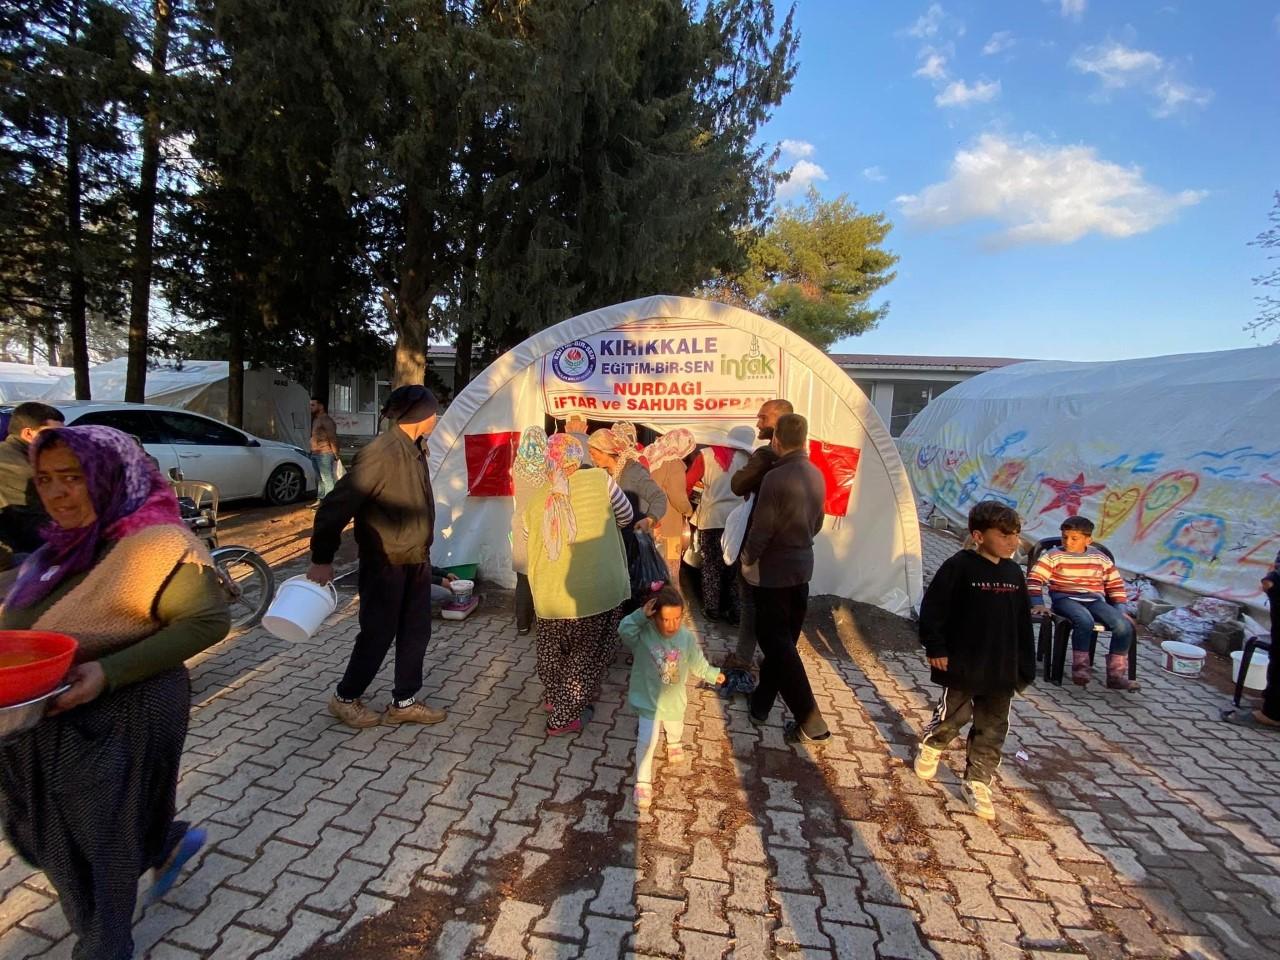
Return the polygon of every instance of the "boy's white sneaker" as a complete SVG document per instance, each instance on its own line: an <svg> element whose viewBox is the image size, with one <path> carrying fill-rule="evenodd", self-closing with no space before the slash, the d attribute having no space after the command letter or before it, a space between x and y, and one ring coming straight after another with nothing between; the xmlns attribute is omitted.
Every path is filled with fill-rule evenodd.
<svg viewBox="0 0 1280 960"><path fill-rule="evenodd" d="M914 762L914 771L918 778L925 780L932 780L936 775L942 750L920 743Z"/></svg>
<svg viewBox="0 0 1280 960"><path fill-rule="evenodd" d="M962 783L962 794L975 814L981 819L992 821L996 820L996 815L989 785L979 781L967 780Z"/></svg>

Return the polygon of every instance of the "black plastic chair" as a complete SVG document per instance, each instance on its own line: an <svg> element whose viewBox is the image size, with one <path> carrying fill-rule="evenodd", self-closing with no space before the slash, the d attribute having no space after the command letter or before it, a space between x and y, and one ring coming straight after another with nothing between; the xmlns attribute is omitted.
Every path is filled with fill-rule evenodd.
<svg viewBox="0 0 1280 960"><path fill-rule="evenodd" d="M1252 657L1255 650L1260 649L1269 653L1273 647L1271 641L1265 637L1255 636L1246 641L1244 645L1239 671L1235 686L1233 701L1235 707L1240 707L1243 694L1245 681Z"/></svg>
<svg viewBox="0 0 1280 960"><path fill-rule="evenodd" d="M1047 616L1033 618L1040 622L1037 646L1037 661L1045 662L1045 681L1062 685L1065 668L1065 662L1072 626L1070 620L1050 611ZM1046 550L1062 546L1061 537L1043 538L1035 544L1028 553L1026 570L1029 575L1036 562ZM1136 637L1128 652L1130 681L1137 678L1137 642ZM1090 645L1090 665L1094 663L1098 638L1107 628L1096 622ZM1104 545L1095 541L1092 545L1114 562L1114 554ZM1040 598L1032 597L1033 605Z"/></svg>

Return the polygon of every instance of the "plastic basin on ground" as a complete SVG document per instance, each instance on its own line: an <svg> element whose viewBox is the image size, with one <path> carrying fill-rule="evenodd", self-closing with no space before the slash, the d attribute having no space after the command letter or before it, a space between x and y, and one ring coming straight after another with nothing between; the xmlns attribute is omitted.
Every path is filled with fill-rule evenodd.
<svg viewBox="0 0 1280 960"><path fill-rule="evenodd" d="M70 668L78 645L75 639L64 634L38 631L0 631L0 707L21 703L42 696L57 687Z"/></svg>

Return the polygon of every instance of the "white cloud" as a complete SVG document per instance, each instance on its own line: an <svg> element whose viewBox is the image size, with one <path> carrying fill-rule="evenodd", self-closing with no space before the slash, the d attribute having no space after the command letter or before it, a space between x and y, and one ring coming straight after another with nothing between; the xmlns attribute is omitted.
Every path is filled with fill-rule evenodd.
<svg viewBox="0 0 1280 960"><path fill-rule="evenodd" d="M878 166L872 166L863 169L862 174L867 180L874 182L882 182L887 179L885 175Z"/></svg>
<svg viewBox="0 0 1280 960"><path fill-rule="evenodd" d="M1051 146L1029 139L1013 141L994 134L982 135L971 147L957 151L947 180L927 186L917 194L897 197L903 215L925 226L937 227L990 219L1005 226L994 238L996 246L1038 243L1069 244L1091 233L1120 238L1142 234L1172 220L1181 208L1200 202L1205 193L1188 189L1172 195L1145 181L1140 168L1107 162L1099 158L1095 149L1084 145Z"/></svg>
<svg viewBox="0 0 1280 960"><path fill-rule="evenodd" d="M930 48L920 51L924 62L916 71L913 75L930 79L944 79L946 75L946 57L940 53Z"/></svg>
<svg viewBox="0 0 1280 960"><path fill-rule="evenodd" d="M803 195L814 183L827 180L828 176L824 169L816 163L806 159L800 159L791 167L789 179L778 185L776 193L779 200L789 200Z"/></svg>
<svg viewBox="0 0 1280 960"><path fill-rule="evenodd" d="M783 139L780 144L780 150L785 155L797 158L804 158L812 156L815 151L815 147L809 142L791 139Z"/></svg>
<svg viewBox="0 0 1280 960"><path fill-rule="evenodd" d="M1155 100L1154 115L1161 118L1170 116L1185 107L1204 108L1212 98L1212 90L1196 87L1177 78L1175 66L1154 52L1134 49L1113 41L1104 44L1082 48L1071 58L1070 65L1079 72L1096 76L1100 79L1105 89L1122 89L1130 87L1141 89Z"/></svg>
<svg viewBox="0 0 1280 960"><path fill-rule="evenodd" d="M1107 87L1123 87L1159 72L1165 68L1164 59L1152 52L1133 49L1112 41L1105 44L1080 49L1071 59L1070 65L1079 72L1098 76Z"/></svg>
<svg viewBox="0 0 1280 960"><path fill-rule="evenodd" d="M941 28L945 18L945 14L941 5L935 3L930 6L924 14L919 17L912 26L907 29L908 35L922 39L936 36Z"/></svg>
<svg viewBox="0 0 1280 960"><path fill-rule="evenodd" d="M1015 45L1016 42L1011 31L998 31L991 36L983 47L982 52L983 55L993 55L1001 52Z"/></svg>
<svg viewBox="0 0 1280 960"><path fill-rule="evenodd" d="M1001 87L1000 81L979 81L970 87L964 80L957 80L947 85L935 98L935 104L940 107L968 106L974 103L988 102L1000 95Z"/></svg>
<svg viewBox="0 0 1280 960"><path fill-rule="evenodd" d="M1070 19L1079 20L1083 17L1087 4L1087 0L1060 0L1060 11L1062 16Z"/></svg>

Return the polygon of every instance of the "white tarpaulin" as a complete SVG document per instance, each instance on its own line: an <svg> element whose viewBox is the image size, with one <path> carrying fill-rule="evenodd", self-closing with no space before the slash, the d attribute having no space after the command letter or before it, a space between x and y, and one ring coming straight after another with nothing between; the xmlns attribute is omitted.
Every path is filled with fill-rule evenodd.
<svg viewBox="0 0 1280 960"><path fill-rule="evenodd" d="M71 368L23 364L8 362L0 362L0 403L18 403L31 400L38 400L62 378L72 373Z"/></svg>
<svg viewBox="0 0 1280 960"><path fill-rule="evenodd" d="M1034 538L1056 536L1063 518L1080 513L1096 523L1095 537L1112 549L1121 568L1194 592L1259 606L1264 602L1258 583L1280 546L1280 345L1238 350L1097 363L1029 362L993 370L953 387L929 404L898 441L920 500L960 524L976 501L995 498L1016 508L1024 518L1024 533Z"/></svg>
<svg viewBox="0 0 1280 960"><path fill-rule="evenodd" d="M274 369L246 369L244 383L243 428L248 432L262 438L280 440L309 450L310 422L309 395L305 389ZM184 361L180 370L175 364L167 363L147 371L145 398L147 403L186 409L225 421L227 414L229 364L225 361ZM91 396L94 401L123 401L125 392L127 358L119 358L96 366L90 369ZM75 399L74 377L65 377L42 397L52 403Z"/></svg>
<svg viewBox="0 0 1280 960"><path fill-rule="evenodd" d="M510 567L511 497L502 493L503 477L484 475L495 451L508 452L522 428L580 409L593 421L627 420L662 431L685 425L703 442L718 442L733 426L753 424L761 401L784 396L809 420L812 456L827 477L828 518L815 546L816 567L811 590L876 604L901 614L920 601L922 574L919 532L909 482L896 448L877 412L850 379L827 356L795 334L759 316L720 304L687 298L655 296L583 314L538 333L495 361L454 399L430 439L431 466L439 508L433 562L443 565L479 563L483 576L508 585L515 583Z"/></svg>

